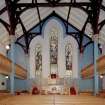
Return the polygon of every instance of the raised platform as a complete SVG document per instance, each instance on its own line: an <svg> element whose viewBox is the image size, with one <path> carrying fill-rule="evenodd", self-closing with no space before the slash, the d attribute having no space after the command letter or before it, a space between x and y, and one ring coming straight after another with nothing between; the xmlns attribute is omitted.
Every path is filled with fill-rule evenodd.
<svg viewBox="0 0 105 105"><path fill-rule="evenodd" d="M44 92L44 94L63 94L64 92L64 86L62 85L49 85L47 86L42 86L42 92Z"/></svg>

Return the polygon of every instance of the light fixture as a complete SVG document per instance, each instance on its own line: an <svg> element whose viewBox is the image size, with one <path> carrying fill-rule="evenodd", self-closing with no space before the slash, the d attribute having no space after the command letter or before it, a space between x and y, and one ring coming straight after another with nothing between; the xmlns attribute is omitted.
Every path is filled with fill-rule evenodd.
<svg viewBox="0 0 105 105"><path fill-rule="evenodd" d="M6 76L4 77L7 79L10 77Z"/></svg>
<svg viewBox="0 0 105 105"><path fill-rule="evenodd" d="M103 79L103 75L100 75L100 78Z"/></svg>
<svg viewBox="0 0 105 105"><path fill-rule="evenodd" d="M102 45L101 43L99 47L102 49L103 46Z"/></svg>
<svg viewBox="0 0 105 105"><path fill-rule="evenodd" d="M5 47L7 51L8 50L10 49L10 45L6 45Z"/></svg>

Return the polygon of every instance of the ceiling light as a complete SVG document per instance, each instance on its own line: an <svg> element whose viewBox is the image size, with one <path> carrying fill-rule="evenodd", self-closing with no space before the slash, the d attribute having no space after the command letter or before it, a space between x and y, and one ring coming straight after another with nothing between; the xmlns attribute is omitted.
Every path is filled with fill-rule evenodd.
<svg viewBox="0 0 105 105"><path fill-rule="evenodd" d="M100 75L100 78L103 79L103 75Z"/></svg>
<svg viewBox="0 0 105 105"><path fill-rule="evenodd" d="M100 47L102 50L102 45L100 43Z"/></svg>
<svg viewBox="0 0 105 105"><path fill-rule="evenodd" d="M9 47L11 46L7 45L5 46L6 50L9 50L11 48Z"/></svg>
<svg viewBox="0 0 105 105"><path fill-rule="evenodd" d="M6 76L4 77L7 79L10 77Z"/></svg>

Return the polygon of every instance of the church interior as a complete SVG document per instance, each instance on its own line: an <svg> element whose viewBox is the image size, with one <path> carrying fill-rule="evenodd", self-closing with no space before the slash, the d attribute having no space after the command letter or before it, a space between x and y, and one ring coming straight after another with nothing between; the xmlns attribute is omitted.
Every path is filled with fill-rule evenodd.
<svg viewBox="0 0 105 105"><path fill-rule="evenodd" d="M0 0L0 105L104 105L105 103L105 0Z"/></svg>

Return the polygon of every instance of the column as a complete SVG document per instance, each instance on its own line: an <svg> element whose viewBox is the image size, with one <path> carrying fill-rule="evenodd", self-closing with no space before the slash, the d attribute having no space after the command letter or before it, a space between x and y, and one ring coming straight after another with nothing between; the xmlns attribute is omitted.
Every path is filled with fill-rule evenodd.
<svg viewBox="0 0 105 105"><path fill-rule="evenodd" d="M98 34L97 34L93 36L94 38L94 95L96 96L98 94L99 90L99 83L98 70L97 66L98 52Z"/></svg>
<svg viewBox="0 0 105 105"><path fill-rule="evenodd" d="M10 50L11 54L10 57L11 55L11 62L12 60L11 64L11 68L10 81L10 90L11 94L13 94L14 96L15 92L14 85L15 71L15 60L14 56L15 48L15 36L13 35L10 36L11 48L11 52Z"/></svg>
<svg viewBox="0 0 105 105"><path fill-rule="evenodd" d="M31 86L30 81L31 83L30 78L29 65L28 67L29 63L29 58L28 60L29 56L28 53L25 53L25 64L26 62L25 66L26 64L27 76L27 90L29 91Z"/></svg>

